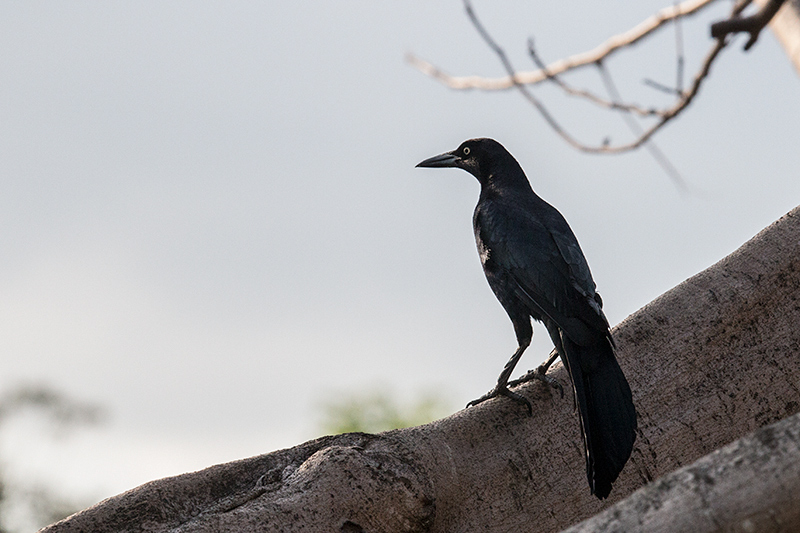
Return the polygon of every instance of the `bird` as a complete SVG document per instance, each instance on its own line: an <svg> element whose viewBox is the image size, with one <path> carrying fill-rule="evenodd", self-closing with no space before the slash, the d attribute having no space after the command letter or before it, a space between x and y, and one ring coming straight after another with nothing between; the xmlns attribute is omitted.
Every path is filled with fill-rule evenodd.
<svg viewBox="0 0 800 533"><path fill-rule="evenodd" d="M617 361L614 340L586 259L572 230L560 212L536 194L517 160L497 141L486 137L466 140L457 149L423 160L416 167L439 168L460 168L472 174L480 182L480 196L473 215L473 227L480 260L489 285L512 322L518 346L499 376L495 387L487 394L469 403L469 407L499 396L507 397L525 406L532 414L532 406L527 398L510 390L509 386L536 379L558 386L557 380L545 374L550 366L559 356L569 375L578 412L590 493L602 500L608 496L614 483L631 454L636 436L637 422L630 386ZM554 345L548 360L538 368L509 383L510 376L533 337L532 319L543 323Z"/></svg>

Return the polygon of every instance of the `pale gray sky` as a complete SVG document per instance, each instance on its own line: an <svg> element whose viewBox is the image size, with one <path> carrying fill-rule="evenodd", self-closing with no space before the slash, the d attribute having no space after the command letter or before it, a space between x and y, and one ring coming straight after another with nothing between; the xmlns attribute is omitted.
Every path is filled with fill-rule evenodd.
<svg viewBox="0 0 800 533"><path fill-rule="evenodd" d="M750 53L741 52L742 38L715 63L711 77L688 112L655 138L694 191L683 196L645 152L613 157L583 155L566 146L515 93L451 92L404 64L403 55L410 50L456 74L502 75L502 68L471 27L459 2L37 2L0 3L0 295L0 391L20 382L45 383L82 400L103 404L111 416L108 425L52 443L30 427L3 439L16 469L102 498L148 480L297 444L317 436L318 406L326 398L381 387L406 398L431 388L445 392L455 409L489 389L515 346L513 329L483 278L470 229L478 183L465 172L416 170L414 164L477 135L495 137L518 158L537 192L563 212L582 244L612 323L618 322L666 290L720 259L800 202L798 142L800 81L773 37L766 33ZM583 51L632 26L670 2L476 2L477 11L520 68L531 68L524 49L531 34L546 61ZM674 38L668 33L608 62L621 91L642 104L667 99L640 84L644 76L668 83L674 79ZM623 121L542 86L535 91L576 135L589 142L626 137ZM722 2L712 14L691 20L684 28L689 79L709 45L707 24L730 8ZM534 344L520 363L520 370L535 367L551 348L539 329ZM601 86L589 70L569 79Z"/></svg>

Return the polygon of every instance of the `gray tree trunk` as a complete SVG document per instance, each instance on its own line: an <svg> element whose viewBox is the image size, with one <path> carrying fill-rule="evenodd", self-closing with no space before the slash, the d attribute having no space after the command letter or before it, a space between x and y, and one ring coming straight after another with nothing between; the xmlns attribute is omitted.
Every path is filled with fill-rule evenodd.
<svg viewBox="0 0 800 533"><path fill-rule="evenodd" d="M424 426L374 435L352 434L317 439L293 448L156 481L106 500L45 530L50 533L123 531L184 532L336 531L365 532L557 531L594 515L656 479L691 463L734 440L800 411L800 209L795 209L723 260L656 299L614 328L621 365L631 384L640 422L634 452L606 502L589 495L576 413L570 396L563 398L538 382L517 388L534 403L533 417L513 402L498 398ZM558 367L553 375L569 388L565 369Z"/></svg>

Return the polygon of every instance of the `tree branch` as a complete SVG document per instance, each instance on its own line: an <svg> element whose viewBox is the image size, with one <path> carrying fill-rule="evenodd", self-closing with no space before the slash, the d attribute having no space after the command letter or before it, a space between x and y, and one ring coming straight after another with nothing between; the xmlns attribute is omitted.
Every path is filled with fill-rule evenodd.
<svg viewBox="0 0 800 533"><path fill-rule="evenodd" d="M710 70L710 66L728 42L725 38L718 39L708 54L695 77L691 88L680 97L673 106L658 113L660 119L649 128L644 130L639 137L630 143L613 146L604 143L600 145L587 145L577 140L562 127L545 107L530 91L527 84L522 82L504 51L492 38L477 17L469 0L464 0L465 9L471 21L482 38L498 57L506 70L513 86L536 108L551 128L569 144L578 150L589 153L601 153L610 154L627 152L641 147L660 129L679 114L693 101ZM739 0L732 10L732 16L737 16L752 0ZM540 69L544 80L553 79L558 73L547 69ZM602 63L598 59L595 64Z"/></svg>
<svg viewBox="0 0 800 533"><path fill-rule="evenodd" d="M572 96L581 97L604 108L633 113L643 116L661 116L663 112L654 108L646 108L633 104L627 104L602 98L589 91L572 87L562 80L560 76L550 73L548 68L540 58L534 47L534 41L532 37L528 41L528 53L532 60L545 75L546 79L554 83L566 93Z"/></svg>
<svg viewBox="0 0 800 533"><path fill-rule="evenodd" d="M745 435L800 411L800 307L800 211L799 207L721 261L664 294L613 328L619 359L633 391L639 425L635 447L608 500L602 502L591 496L587 487L580 432L572 404L536 381L514 389L529 398L535 407L531 417L512 402L496 399L427 425L373 435L359 433L325 437L288 449L155 481L106 500L47 529L42 533L64 533L140 531L189 533L278 531L311 533L337 531L407 532L496 531L558 530L585 519L649 483ZM563 384L569 381L563 366L551 371ZM777 431L770 442L782 445Z"/></svg>
<svg viewBox="0 0 800 533"><path fill-rule="evenodd" d="M515 71L510 61L504 51L493 39L478 19L469 0L464 0L465 9L471 21L479 34L498 57L512 80L513 84L528 101L532 105L533 105L545 120L557 134L569 144L579 150L586 150L585 146L574 138L564 129L560 125L539 100L528 90L527 86L517 81Z"/></svg>
<svg viewBox="0 0 800 533"><path fill-rule="evenodd" d="M629 128L635 136L641 136L643 132L641 126L629 113L636 113L642 116L650 116L655 115L663 117L663 112L655 109L646 110L636 105L621 103L622 99L610 75L601 61L597 65L611 100L607 100L599 97L590 92L573 88L564 82L557 76L548 74L548 79L552 81L568 94L585 98L594 103L606 108L626 112L622 115ZM655 160L679 188L683 193L689 189L678 171L665 155L652 141L644 145ZM528 44L529 53L534 63L547 73L546 67L537 54L533 45L532 37ZM608 143L602 145L607 148Z"/></svg>
<svg viewBox="0 0 800 533"><path fill-rule="evenodd" d="M744 47L745 51L749 50L756 42L762 30L772 19L786 0L768 0L766 4L756 13L752 16L741 18L737 16L733 16L726 20L717 22L711 25L711 37L721 39L732 33L737 33L746 32L751 35Z"/></svg>
<svg viewBox="0 0 800 533"><path fill-rule="evenodd" d="M659 165L672 180L682 193L688 192L688 187L679 172L667 157L653 141L644 144L645 148ZM617 101L621 100L621 96L618 91L609 72L601 63L597 65L604 83L611 98ZM631 131L636 136L641 137L643 133L641 126L633 117L628 114L623 114L623 118Z"/></svg>
<svg viewBox="0 0 800 533"><path fill-rule="evenodd" d="M610 38L605 42L592 50L578 54L553 62L545 68L530 72L521 72L501 78L488 78L480 76L452 76L436 66L410 53L406 55L407 62L425 74L439 81L450 88L461 90L472 89L489 90L502 90L511 89L517 84L534 85L546 80L548 76L559 75L578 68L593 64L608 58L620 49L634 44L675 18L688 16L696 13L716 0L687 0L682 3L664 8L628 31Z"/></svg>
<svg viewBox="0 0 800 533"><path fill-rule="evenodd" d="M668 533L682 531L697 533L716 533L720 531L784 532L800 530L800 415L793 415L777 423L764 427L637 491L627 498L599 514L560 533L593 533L601 531L645 531L649 533Z"/></svg>

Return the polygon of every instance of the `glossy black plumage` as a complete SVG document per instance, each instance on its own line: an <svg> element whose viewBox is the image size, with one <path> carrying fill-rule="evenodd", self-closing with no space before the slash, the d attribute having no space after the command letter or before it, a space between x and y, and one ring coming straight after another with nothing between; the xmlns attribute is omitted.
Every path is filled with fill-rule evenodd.
<svg viewBox="0 0 800 533"><path fill-rule="evenodd" d="M476 242L485 274L490 286L512 321L519 346L501 374L494 390L469 405L500 395L507 396L531 408L527 399L508 390L508 378L532 337L531 317L544 323L572 381L585 450L587 476L592 493L601 499L606 497L631 453L636 431L636 415L629 386L617 362L608 323L586 260L575 236L564 218L557 210L534 193L520 165L504 147L492 139L472 139L464 142L458 149L425 160L416 166L462 168L475 176L481 184L481 194L472 219ZM528 378L545 379L546 364Z"/></svg>

